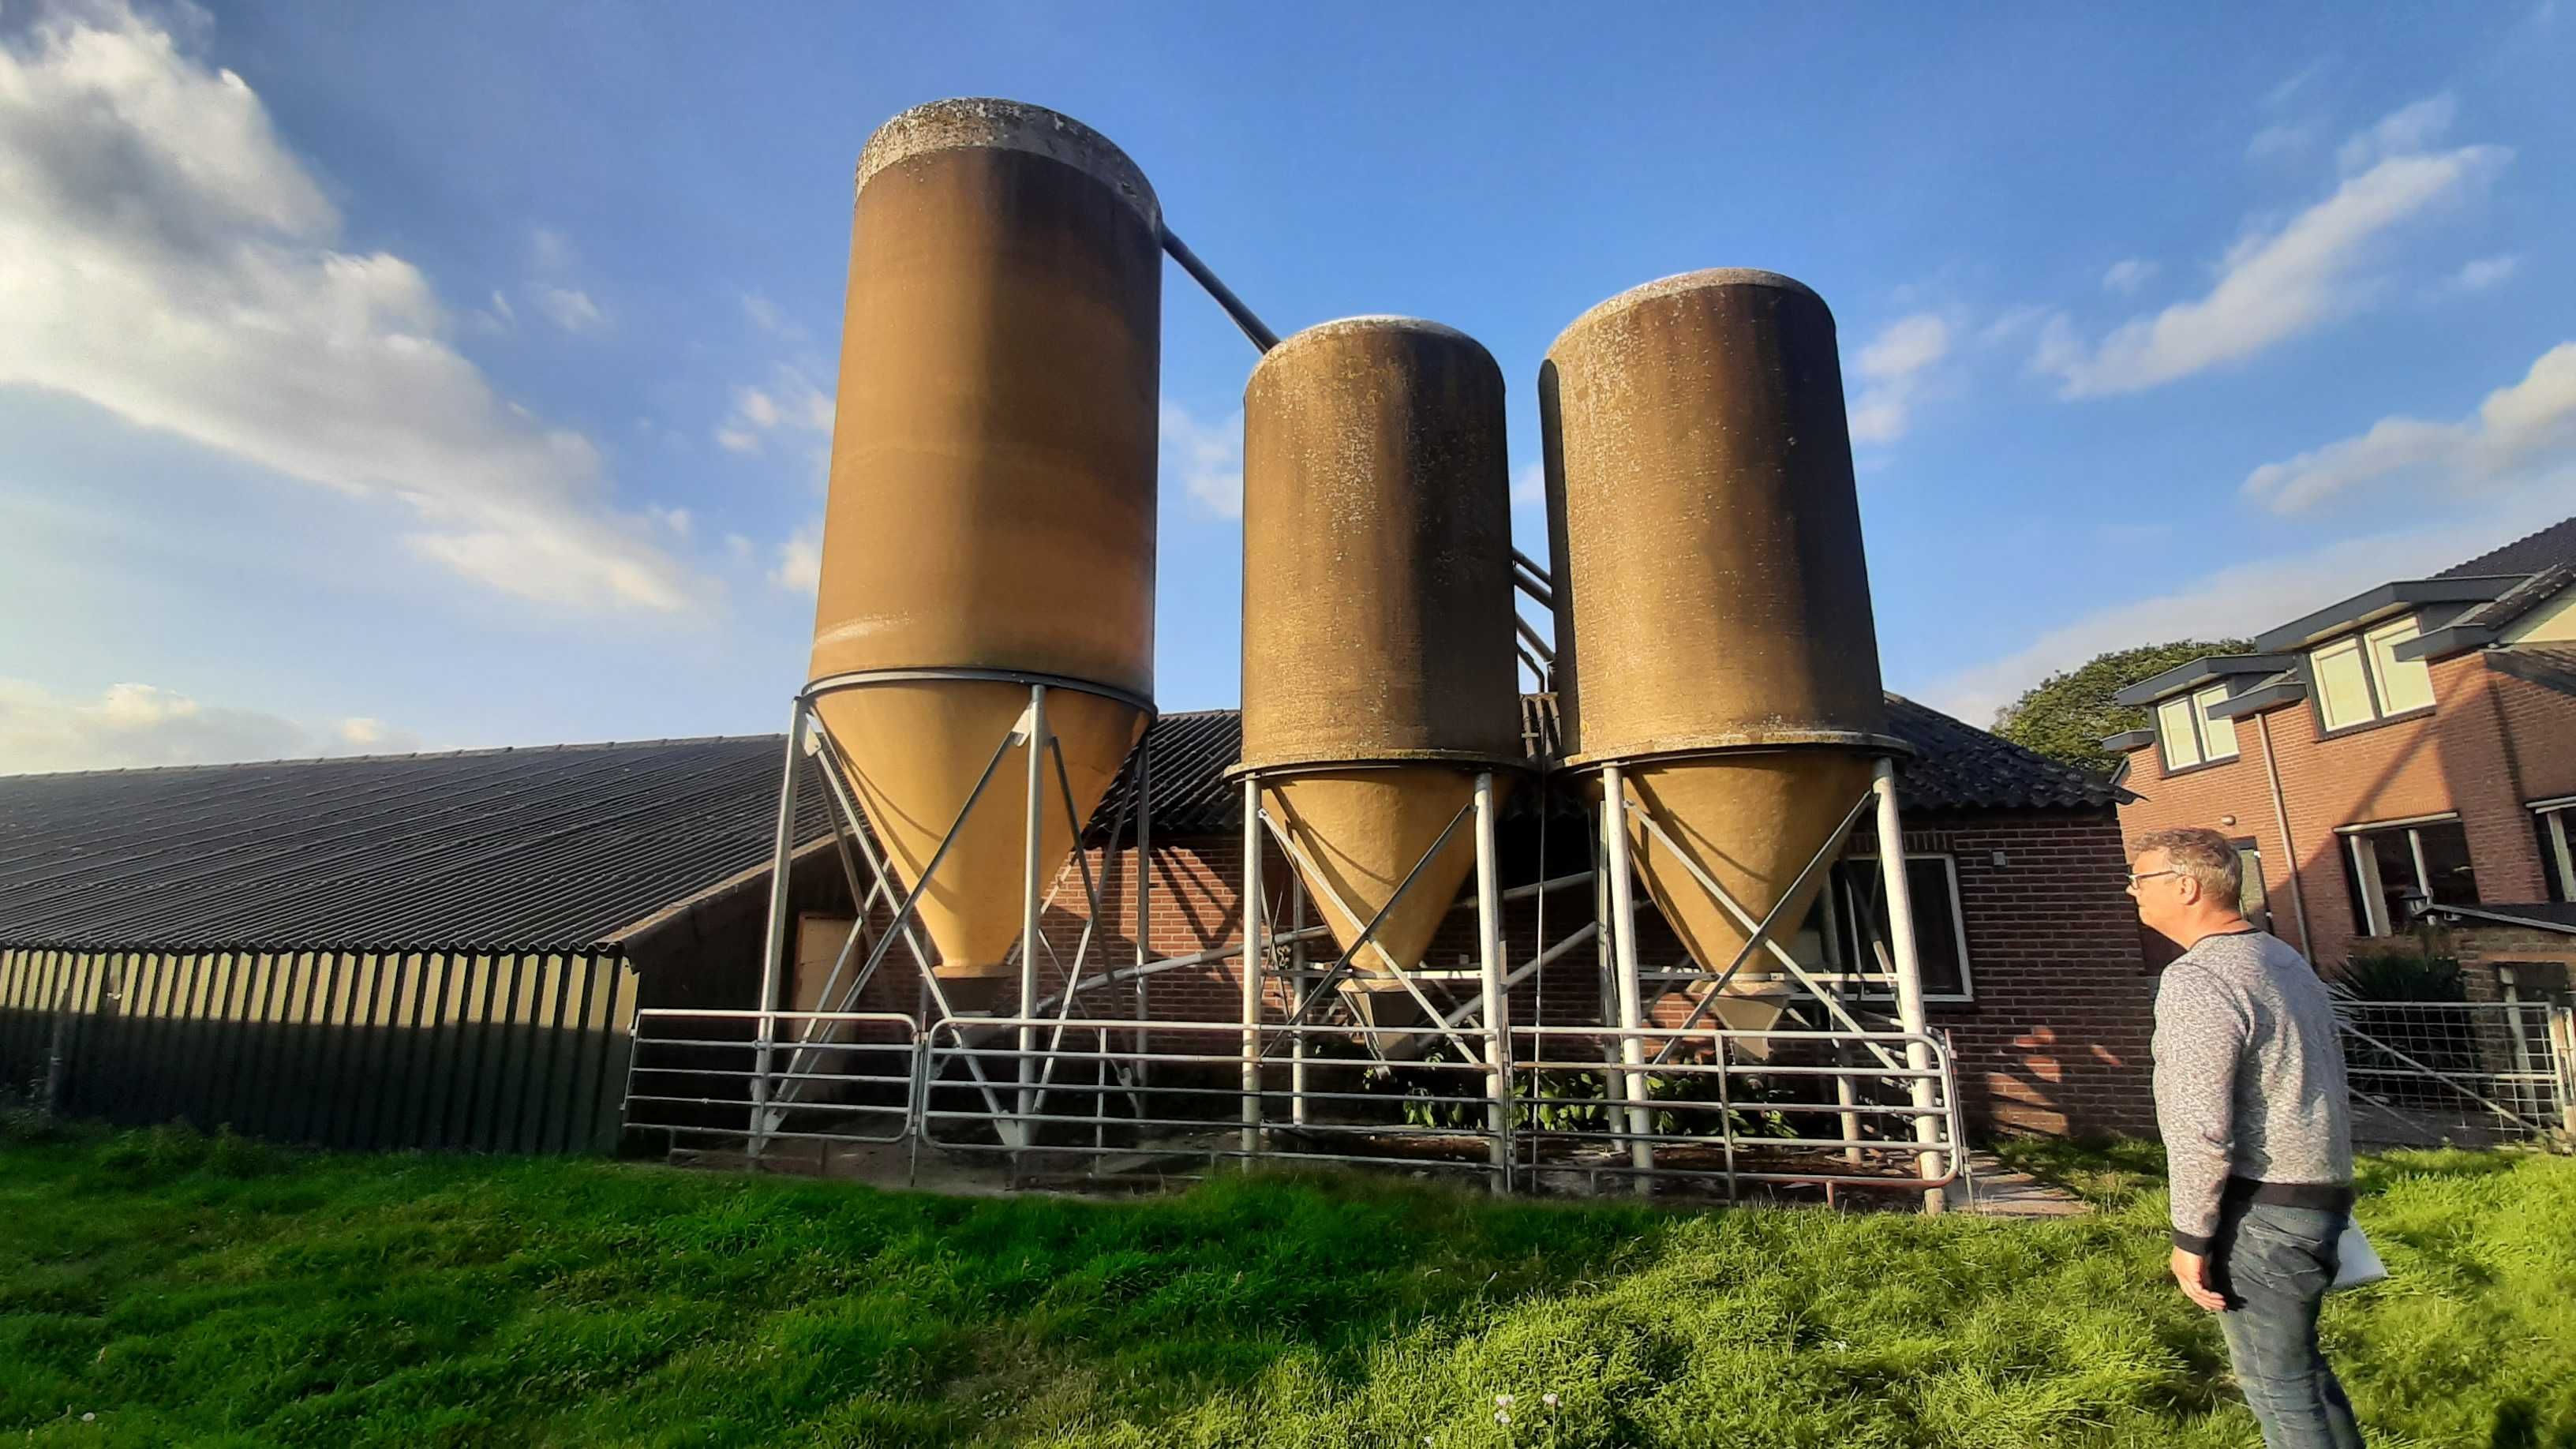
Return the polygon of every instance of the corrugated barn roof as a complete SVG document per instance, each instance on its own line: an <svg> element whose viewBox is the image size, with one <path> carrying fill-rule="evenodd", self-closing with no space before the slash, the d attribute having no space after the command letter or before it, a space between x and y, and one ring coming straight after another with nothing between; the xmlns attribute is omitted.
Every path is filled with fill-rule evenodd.
<svg viewBox="0 0 2576 1449"><path fill-rule="evenodd" d="M70 947L290 947L572 950L602 942L623 928L767 860L784 737L772 735L25 776L0 777L0 945ZM2117 797L2108 782L2047 760L1912 702L1890 696L1894 730L1920 752L1905 768L1904 797L1914 810L2104 808ZM1160 839L1238 830L1239 794L1223 777L1239 751L1239 718L1233 710L1164 715L1146 742ZM820 791L806 790L799 838L820 838L826 817ZM1094 822L1096 835L1130 794L1132 775L1119 781ZM1530 729L1552 738L1551 701L1532 702Z"/></svg>
<svg viewBox="0 0 2576 1449"><path fill-rule="evenodd" d="M583 947L677 899L765 860L774 823L783 736L680 740L0 778L0 944L64 946L289 946L568 949ZM813 835L824 828L821 800L804 812Z"/></svg>

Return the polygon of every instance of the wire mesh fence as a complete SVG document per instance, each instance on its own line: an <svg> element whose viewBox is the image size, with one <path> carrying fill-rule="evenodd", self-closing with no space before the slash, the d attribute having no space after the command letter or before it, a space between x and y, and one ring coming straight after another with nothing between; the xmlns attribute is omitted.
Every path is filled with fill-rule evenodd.
<svg viewBox="0 0 2576 1449"><path fill-rule="evenodd" d="M2436 1002L2347 999L2337 1000L2356 1141L2381 1146L2485 1145L2564 1139L2572 1103L2569 1008L2540 1002Z"/></svg>

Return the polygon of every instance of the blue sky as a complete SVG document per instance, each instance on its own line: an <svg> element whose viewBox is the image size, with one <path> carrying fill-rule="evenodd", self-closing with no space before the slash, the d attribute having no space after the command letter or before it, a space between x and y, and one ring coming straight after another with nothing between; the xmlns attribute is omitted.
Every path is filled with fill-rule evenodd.
<svg viewBox="0 0 2576 1449"><path fill-rule="evenodd" d="M1172 225L1280 332L1356 312L1413 312L1477 335L1511 380L1515 465L1535 458L1535 369L1554 334L1593 302L1659 275L1711 265L1769 266L1815 285L1840 319L1884 664L1891 686L1982 723L2023 685L2105 647L2268 624L2380 580L2439 567L2576 510L2576 107L2565 102L2576 18L2545 4L2471 9L1925 13L1303 7L703 7L0 4L0 330L0 770L776 730L803 671L855 156L887 115L947 94L999 94L1063 109L1116 139L1154 180ZM1158 697L1167 710L1234 703L1240 534L1228 511L1247 343L1176 268L1167 272ZM1534 488L1515 514L1524 549L1545 550Z"/></svg>

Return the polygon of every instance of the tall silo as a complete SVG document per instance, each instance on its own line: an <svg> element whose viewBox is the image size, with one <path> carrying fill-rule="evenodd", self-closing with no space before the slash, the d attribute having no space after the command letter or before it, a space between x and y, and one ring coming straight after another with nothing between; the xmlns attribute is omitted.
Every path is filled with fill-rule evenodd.
<svg viewBox="0 0 2576 1449"><path fill-rule="evenodd" d="M1549 350L1541 381L1566 763L1575 768L1620 765L1627 798L1757 921L1772 910L1870 785L1877 760L1908 748L1888 734L1833 321L1824 301L1796 280L1757 270L1711 270L1660 280L1600 303L1564 331ZM1689 867L1639 822L1628 831L1639 878L1703 970L1725 970L1751 934L1691 878ZM1819 871L1782 915L1791 933L1823 878Z"/></svg>
<svg viewBox="0 0 2576 1449"><path fill-rule="evenodd" d="M1472 798L1479 773L1524 765L1518 725L1503 377L1487 350L1461 332L1406 317L1356 317L1305 329L1267 353L1245 388L1242 758L1236 772L1258 775L1264 809L1283 827L1319 912L1347 951ZM1476 859L1473 830L1453 831L1353 962L1364 978L1417 966Z"/></svg>
<svg viewBox="0 0 2576 1449"><path fill-rule="evenodd" d="M1161 260L1159 203L1137 166L1105 138L1066 116L1016 102L971 98L927 104L891 119L868 141L860 160L811 678L850 784L903 884L914 888L1042 682L1048 731L1061 743L1072 799L1069 817L1050 763L1040 775L1038 871L1051 879L1151 716ZM1022 932L1031 770L1004 761L946 848L919 907L952 1002L971 1009L996 1003L1011 946Z"/></svg>

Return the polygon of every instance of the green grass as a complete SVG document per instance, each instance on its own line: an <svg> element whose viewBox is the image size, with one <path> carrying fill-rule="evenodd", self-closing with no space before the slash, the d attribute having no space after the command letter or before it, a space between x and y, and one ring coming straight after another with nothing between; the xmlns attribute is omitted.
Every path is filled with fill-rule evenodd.
<svg viewBox="0 0 2576 1449"><path fill-rule="evenodd" d="M42 1444L309 1443L1628 1445L2249 1445L2254 1426L2224 1376L2218 1332L2166 1282L2155 1150L2020 1145L2017 1160L2080 1183L2105 1207L2085 1219L2024 1223L1780 1209L1695 1212L1501 1203L1376 1180L1250 1176L1153 1201L960 1200L589 1161L303 1155L169 1131L0 1145L0 1435ZM2576 1160L2423 1152L2373 1160L2362 1215L2397 1276L2329 1306L2327 1340L2377 1445L2576 1445ZM1495 1395L1509 1393L1514 1424L1495 1423Z"/></svg>

